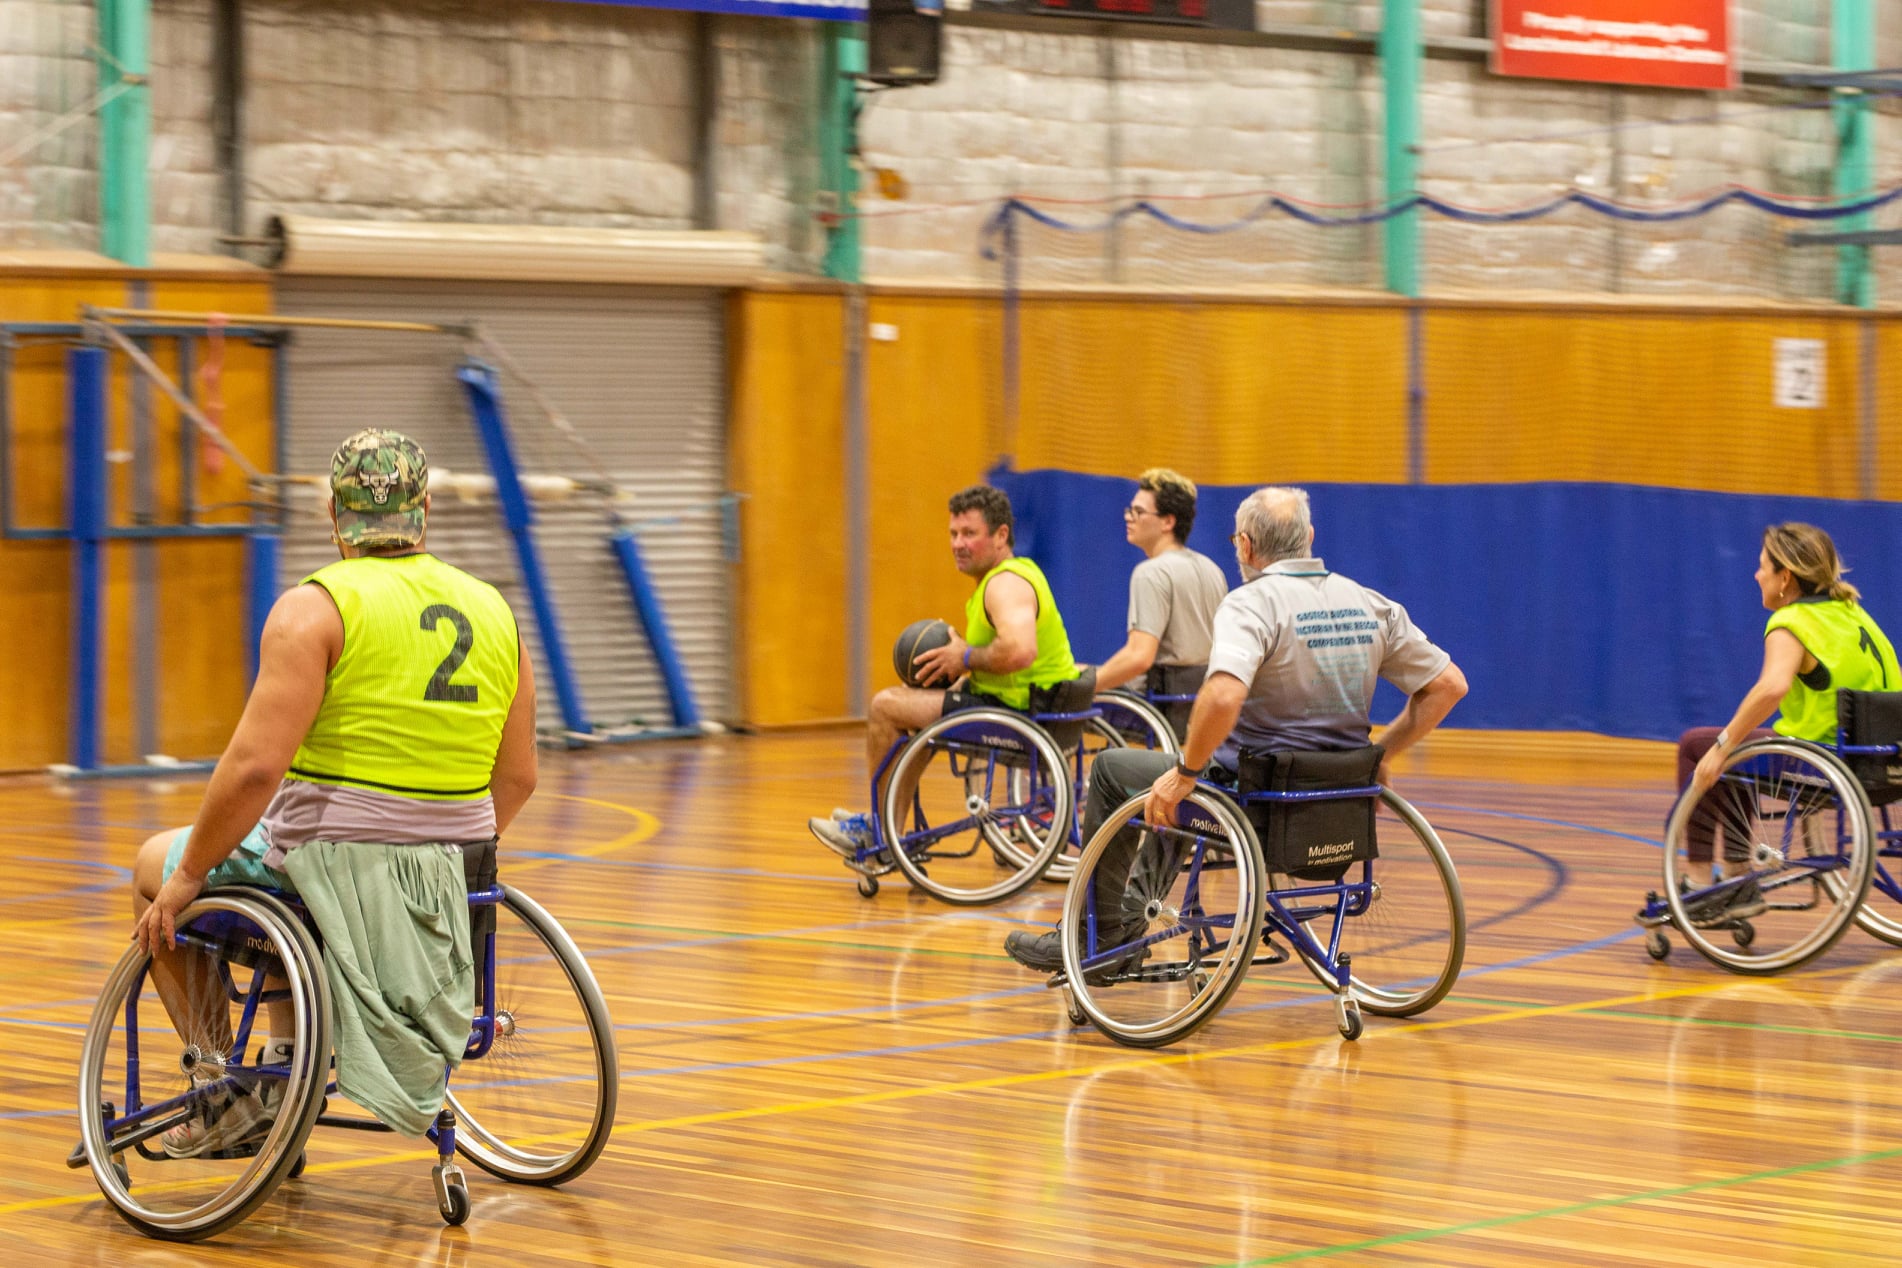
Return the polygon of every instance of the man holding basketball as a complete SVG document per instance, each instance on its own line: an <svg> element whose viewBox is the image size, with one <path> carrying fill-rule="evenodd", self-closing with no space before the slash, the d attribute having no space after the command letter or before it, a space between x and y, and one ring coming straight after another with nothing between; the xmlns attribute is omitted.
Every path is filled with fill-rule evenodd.
<svg viewBox="0 0 1902 1268"><path fill-rule="evenodd" d="M1034 562L1014 555L1014 521L1008 496L991 486L977 485L958 492L949 500L951 548L957 568L976 583L966 606L965 632L941 646L918 654L913 662L915 686L889 687L872 700L866 743L868 771L873 770L900 735L921 728L942 715L970 708L999 707L1032 712L1047 690L1079 677L1067 633L1045 575ZM811 817L808 829L856 871L869 874L871 865L858 859L860 849L874 844L871 816L839 810L829 818Z"/></svg>

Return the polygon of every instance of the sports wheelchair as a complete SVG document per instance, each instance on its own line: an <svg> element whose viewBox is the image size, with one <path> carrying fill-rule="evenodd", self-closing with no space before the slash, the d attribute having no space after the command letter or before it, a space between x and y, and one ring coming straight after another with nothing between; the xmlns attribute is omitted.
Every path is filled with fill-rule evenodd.
<svg viewBox="0 0 1902 1268"><path fill-rule="evenodd" d="M1062 990L1071 1023L1089 1022L1119 1044L1153 1049L1184 1039L1221 1011L1252 966L1285 963L1292 953L1335 998L1338 1030L1350 1041L1363 1033L1362 1012L1403 1018L1428 1010L1450 991L1462 967L1467 927L1462 890L1451 858L1430 824L1398 794L1373 782L1382 751L1373 747L1342 753L1244 753L1235 787L1203 780L1179 808L1176 827L1159 828L1142 823L1142 792L1119 805L1086 845L1067 893L1061 919L1063 968L1048 984ZM1111 854L1125 830L1136 835L1117 856Z"/></svg>
<svg viewBox="0 0 1902 1268"><path fill-rule="evenodd" d="M1681 796L1666 823L1662 890L1650 893L1637 917L1649 956L1663 961L1672 949L1665 929L1674 927L1704 957L1739 974L1766 975L1803 965L1833 947L1852 921L1882 941L1902 947L1902 923L1870 891L1902 905L1902 885L1883 861L1902 859L1902 829L1890 817L1902 786L1902 693L1840 691L1837 740L1831 746L1781 737L1748 742L1727 755L1719 779L1701 797ZM1723 877L1715 864L1689 858L1692 841L1708 841L1736 871Z"/></svg>
<svg viewBox="0 0 1902 1268"><path fill-rule="evenodd" d="M1141 697L1114 692L1095 695L1093 668L1075 679L1037 693L1027 714L1000 708L977 708L947 714L893 743L872 778L874 845L859 848L856 860L870 871L859 878L858 892L868 898L878 894L881 876L900 870L913 887L954 905L983 905L1014 896L1041 878L1067 881L1081 847L1076 813L1087 791L1089 767L1099 753L1145 740L1170 752L1177 751L1173 735L1160 713Z"/></svg>
<svg viewBox="0 0 1902 1268"><path fill-rule="evenodd" d="M126 1222L153 1238L198 1241L234 1226L304 1169L306 1142L315 1126L388 1132L377 1119L331 1114L331 996L314 924L294 895L236 885L208 890L181 913L176 925L177 964L200 983L187 1039L178 1038L161 1002L148 955L134 945L120 958L97 1002L83 1042L78 1089L82 1138L67 1160L70 1167L89 1166L104 1196ZM428 1135L438 1154L431 1176L441 1217L460 1226L471 1212L469 1195L456 1153L504 1180L548 1187L573 1179L593 1165L611 1134L618 1093L616 1044L605 1001L585 959L551 915L521 891L495 883L491 854L484 882L469 892L476 961L476 988L466 1058ZM251 1097L276 1110L268 1125L196 1157L171 1157L161 1145L164 1132L198 1120L214 1131L220 1118ZM262 1048L262 1008L276 1007L294 1018L290 1056Z"/></svg>

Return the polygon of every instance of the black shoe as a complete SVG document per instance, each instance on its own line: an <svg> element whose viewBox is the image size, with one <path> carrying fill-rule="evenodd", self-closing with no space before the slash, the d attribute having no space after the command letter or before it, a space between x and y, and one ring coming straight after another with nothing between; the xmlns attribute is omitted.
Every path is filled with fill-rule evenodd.
<svg viewBox="0 0 1902 1268"><path fill-rule="evenodd" d="M1039 972L1060 973L1063 967L1060 933L1055 929L1039 934L1033 934L1026 931L1014 931L1005 938L1005 948L1010 957L1025 967ZM1135 968L1148 958L1149 948L1145 945L1132 948L1125 954L1090 970L1085 976L1088 981L1095 983L1115 974ZM1141 937L1139 929L1117 935L1119 941Z"/></svg>

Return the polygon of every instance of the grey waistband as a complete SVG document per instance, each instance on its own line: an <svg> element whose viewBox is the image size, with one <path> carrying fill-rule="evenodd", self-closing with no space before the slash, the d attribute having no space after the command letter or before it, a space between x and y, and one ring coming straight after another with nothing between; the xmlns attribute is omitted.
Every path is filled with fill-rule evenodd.
<svg viewBox="0 0 1902 1268"><path fill-rule="evenodd" d="M286 852L315 840L379 842L394 845L429 844L471 844L489 841L496 833L493 800L488 796L466 801L429 801L361 788L325 785L286 777L265 812L259 828L270 847L264 861L268 866L281 867Z"/></svg>

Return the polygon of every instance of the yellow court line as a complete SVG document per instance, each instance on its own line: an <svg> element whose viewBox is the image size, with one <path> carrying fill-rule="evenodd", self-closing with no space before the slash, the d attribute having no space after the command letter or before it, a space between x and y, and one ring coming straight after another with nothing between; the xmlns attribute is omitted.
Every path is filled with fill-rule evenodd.
<svg viewBox="0 0 1902 1268"><path fill-rule="evenodd" d="M638 808L600 799L563 794L543 793L543 797L567 801L613 810L635 818L637 826L619 837L597 845L563 852L593 859L647 841L657 834L661 826L659 819L651 813ZM564 860L550 859L510 859L504 846L499 853L511 873Z"/></svg>
<svg viewBox="0 0 1902 1268"><path fill-rule="evenodd" d="M800 1113L822 1111L1088 1077L1117 1071L1159 1068L1300 1049L1341 1040L1332 1031L1298 1038L1052 1070L1027 1072L718 1111L616 1125L612 1137ZM1627 1005L1706 995L1755 984L1752 980L1729 979L1663 991L1650 991L1567 1004L1526 1006L1472 1017L1409 1023L1377 1032L1383 1036L1463 1028L1542 1017L1568 1015ZM434 1149L308 1165L304 1174L334 1173L437 1157ZM93 1201L97 1195L89 1193L36 1199L0 1206L0 1216ZM561 1133L513 1143L525 1147L579 1137L579 1133ZM1811 979L1863 968L1854 965L1812 973Z"/></svg>

